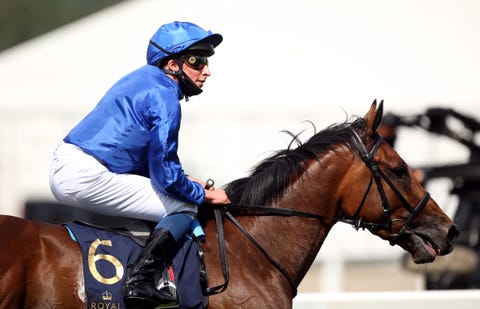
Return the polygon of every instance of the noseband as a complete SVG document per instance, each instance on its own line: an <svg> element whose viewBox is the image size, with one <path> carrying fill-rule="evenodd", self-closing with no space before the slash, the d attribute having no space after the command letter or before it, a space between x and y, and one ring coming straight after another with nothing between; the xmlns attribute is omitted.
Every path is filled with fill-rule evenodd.
<svg viewBox="0 0 480 309"><path fill-rule="evenodd" d="M219 249L222 266L222 271L224 278L224 283L206 289L206 295L213 295L223 292L227 288L229 280L229 274L226 255L226 250L225 237L223 227L223 220L225 217L231 221L263 254L270 262L287 280L291 287L293 296L297 294L296 286L293 279L288 273L254 238L240 223L230 212L235 210L248 211L245 215L260 216L277 216L313 218L320 220L333 220L337 222L343 222L351 225L356 229L367 229L373 232L384 230L388 232L388 239L391 245L395 245L399 237L404 233L408 231L408 227L424 208L430 198L430 194L427 191L416 207L412 207L390 180L378 166L374 160L375 155L380 147L383 140L382 136L375 132L375 142L370 152L368 152L364 143L356 131L350 127L356 145L362 159L372 173L369 184L364 194L360 204L352 218L336 218L283 208L255 205L231 205L224 207L216 207L214 211L217 228ZM374 179L381 197L383 210L386 217L386 223L382 224L362 221L362 218L354 219L358 217L372 186L373 179ZM382 182L382 178L410 213L407 219L396 219L392 218L391 207L387 197ZM392 226L394 222L404 222L403 226L399 229L398 233L393 233Z"/></svg>
<svg viewBox="0 0 480 309"><path fill-rule="evenodd" d="M386 224L381 224L368 222L364 222L362 218L356 219L345 219L341 221L353 220L349 222L358 230L360 228L367 229L373 232L384 230L388 232L388 239L391 245L395 245L398 239L403 233L407 231L412 222L419 214L423 209L430 198L430 195L427 191L424 196L417 205L416 207L412 207L390 180L378 166L374 160L375 155L382 144L383 139L381 135L375 132L375 142L370 152L368 152L365 145L356 131L350 127L359 152L362 159L372 173L369 184L365 192L361 202L353 218L358 216L363 206L372 184L372 177L375 181L382 201L382 206L386 219ZM388 201L382 182L382 178L405 207L410 213L406 220L402 219L393 219L389 199ZM398 233L393 233L392 226L394 222L403 222L403 226L399 229Z"/></svg>

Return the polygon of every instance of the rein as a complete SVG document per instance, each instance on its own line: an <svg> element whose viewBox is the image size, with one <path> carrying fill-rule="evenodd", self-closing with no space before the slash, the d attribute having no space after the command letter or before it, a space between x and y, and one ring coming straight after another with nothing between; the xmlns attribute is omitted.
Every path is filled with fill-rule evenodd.
<svg viewBox="0 0 480 309"><path fill-rule="evenodd" d="M250 213L241 215L248 216L272 216L295 217L310 218L320 220L333 220L337 222L342 222L351 225L357 230L361 228L370 230L372 232L383 230L388 232L389 241L392 246L396 244L399 237L408 230L410 225L423 209L430 198L430 194L427 192L416 207L412 207L389 179L373 160L382 143L383 139L381 135L375 132L376 136L375 142L370 152L368 152L365 145L356 131L350 127L359 152L362 159L372 173L369 183L355 214L354 217L358 216L363 206L372 186L373 180L375 180L382 202L382 207L387 220L387 224L382 224L370 222L365 222L361 217L357 219L344 217L338 218L289 209L255 205L230 205L222 208L218 207L214 208L215 219L217 227L219 250L221 261L224 280L222 284L209 288L205 290L206 295L212 295L220 293L227 289L229 281L229 273L226 252L226 248L223 221L225 216L255 245L270 262L287 280L292 290L293 297L297 296L297 289L293 279L283 267L267 252L230 212L236 210ZM392 219L391 208L381 181L383 179L410 213L406 220L400 219ZM393 233L392 226L394 222L404 222L398 233Z"/></svg>

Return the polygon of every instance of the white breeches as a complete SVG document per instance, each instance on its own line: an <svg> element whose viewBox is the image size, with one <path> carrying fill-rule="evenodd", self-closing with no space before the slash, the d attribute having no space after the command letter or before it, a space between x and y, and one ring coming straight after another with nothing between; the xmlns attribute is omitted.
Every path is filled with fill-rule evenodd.
<svg viewBox="0 0 480 309"><path fill-rule="evenodd" d="M77 146L62 142L54 152L49 176L50 186L53 194L57 200L64 204L103 214L124 217L142 219L157 222L167 215L173 213L186 211L196 213L198 209L196 205L177 200L160 192L156 192L152 186L149 178L132 174L117 174L110 171L93 157L85 153Z"/></svg>

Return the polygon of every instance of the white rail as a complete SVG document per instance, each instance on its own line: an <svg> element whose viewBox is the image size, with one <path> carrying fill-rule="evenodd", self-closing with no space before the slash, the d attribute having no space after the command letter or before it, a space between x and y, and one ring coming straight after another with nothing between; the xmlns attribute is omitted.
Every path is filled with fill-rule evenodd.
<svg viewBox="0 0 480 309"><path fill-rule="evenodd" d="M423 309L427 308L444 309L450 309L454 308L463 309L476 309L480 308L480 290L444 290L440 291L422 291L380 292L358 292L324 293L300 294L294 299L294 309L349 309L353 308L358 309Z"/></svg>

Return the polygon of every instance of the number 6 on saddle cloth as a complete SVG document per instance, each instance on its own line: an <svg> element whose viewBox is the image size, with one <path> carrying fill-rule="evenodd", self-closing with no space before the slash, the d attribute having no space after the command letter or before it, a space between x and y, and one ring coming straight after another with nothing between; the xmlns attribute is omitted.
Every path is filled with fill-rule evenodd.
<svg viewBox="0 0 480 309"><path fill-rule="evenodd" d="M142 251L141 240L135 240L127 235L127 230L107 230L79 222L68 222L65 226L74 240L79 243L82 254L87 308L107 308L114 309L125 308L122 291L123 283L127 275L128 265L134 263ZM169 265L166 270L171 283L176 286L177 294L181 308L203 308L208 299L203 297L200 273L199 246L195 239L187 239L183 243L179 244L178 248L172 256L168 257Z"/></svg>

